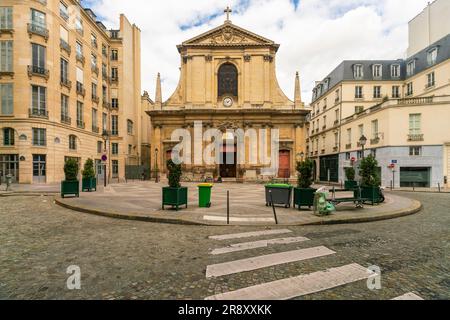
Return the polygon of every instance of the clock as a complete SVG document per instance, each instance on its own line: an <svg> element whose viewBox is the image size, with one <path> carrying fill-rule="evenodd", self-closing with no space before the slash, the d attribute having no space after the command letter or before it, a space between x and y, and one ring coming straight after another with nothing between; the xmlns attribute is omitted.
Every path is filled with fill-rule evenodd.
<svg viewBox="0 0 450 320"><path fill-rule="evenodd" d="M226 107L230 107L232 106L234 102L232 98L230 97L225 97L223 100L223 105Z"/></svg>

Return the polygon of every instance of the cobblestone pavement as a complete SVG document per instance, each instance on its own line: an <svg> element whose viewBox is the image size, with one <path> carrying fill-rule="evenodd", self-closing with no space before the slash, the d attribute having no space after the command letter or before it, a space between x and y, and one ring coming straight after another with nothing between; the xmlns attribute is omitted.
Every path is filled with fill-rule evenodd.
<svg viewBox="0 0 450 320"><path fill-rule="evenodd" d="M364 280L350 283L333 289L302 296L295 299L390 299L411 292L425 299L450 299L450 216L448 208L450 201L449 195L404 193L409 197L413 197L425 204L422 213L393 220L353 225L289 227L292 232L287 234L261 236L249 239L212 240L210 236L235 233L266 230L258 227L207 227L157 224L118 220L84 214L64 209L55 205L51 197L12 197L0 199L0 299L203 299L215 294L231 291L272 281L356 263L364 267L376 265L382 269L382 290L369 291ZM323 246L336 252L335 254L213 278L206 278L206 266L241 259L318 246ZM273 244L264 247L216 255L210 254L212 249L243 242L303 236L311 241ZM81 290L70 291L66 288L67 268L72 265L81 267Z"/></svg>

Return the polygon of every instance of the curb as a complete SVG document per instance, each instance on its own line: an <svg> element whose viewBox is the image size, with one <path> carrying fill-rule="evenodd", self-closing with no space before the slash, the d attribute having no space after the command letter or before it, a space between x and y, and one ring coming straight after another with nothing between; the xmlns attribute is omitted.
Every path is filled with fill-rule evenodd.
<svg viewBox="0 0 450 320"><path fill-rule="evenodd" d="M345 220L335 220L315 222L302 224L306 226L309 225L324 225L347 224L353 224L366 223L386 220L390 220L411 215L418 213L423 209L423 205L418 201L414 200L415 205L409 208L404 210L400 210L392 213L379 216L366 217L349 219Z"/></svg>
<svg viewBox="0 0 450 320"><path fill-rule="evenodd" d="M59 194L59 192L45 192L41 193L31 192L3 192L5 193L0 193L0 197L15 197L30 196L28 197L35 196L43 196L48 197L55 196Z"/></svg>
<svg viewBox="0 0 450 320"><path fill-rule="evenodd" d="M167 218L160 218L148 216L136 216L96 210L72 205L62 202L58 199L55 198L55 203L60 206L70 210L104 217L122 220L137 221L154 223L158 223L193 226L205 226L222 227L226 226L230 227L243 226L249 226L264 227L269 226L266 224L229 224L231 225L224 224L204 223L186 220ZM423 205L419 201L413 200L414 205L407 209L395 211L391 213L379 216L366 217L345 219L313 222L295 223L281 223L277 225L269 225L271 226L315 226L326 225L349 224L355 224L372 222L395 219L415 214L419 212L423 209Z"/></svg>

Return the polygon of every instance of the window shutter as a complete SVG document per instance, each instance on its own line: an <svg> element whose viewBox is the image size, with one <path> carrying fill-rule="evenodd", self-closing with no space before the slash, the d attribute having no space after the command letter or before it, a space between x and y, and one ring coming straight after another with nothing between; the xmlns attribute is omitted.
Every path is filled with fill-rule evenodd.
<svg viewBox="0 0 450 320"><path fill-rule="evenodd" d="M60 26L60 35L61 39L65 41L67 43L69 42L68 37L69 39L68 32L64 27Z"/></svg>
<svg viewBox="0 0 450 320"><path fill-rule="evenodd" d="M83 70L77 67L77 72L76 77L77 75L77 81L81 83L82 84L84 84L84 77Z"/></svg>

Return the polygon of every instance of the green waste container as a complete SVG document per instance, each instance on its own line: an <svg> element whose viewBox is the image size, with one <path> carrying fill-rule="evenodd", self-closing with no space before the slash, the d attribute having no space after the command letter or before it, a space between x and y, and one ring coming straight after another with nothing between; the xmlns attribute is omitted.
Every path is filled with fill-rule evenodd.
<svg viewBox="0 0 450 320"><path fill-rule="evenodd" d="M199 207L202 208L207 208L211 207L211 190L213 186L213 184L200 184L198 185L199 191Z"/></svg>

